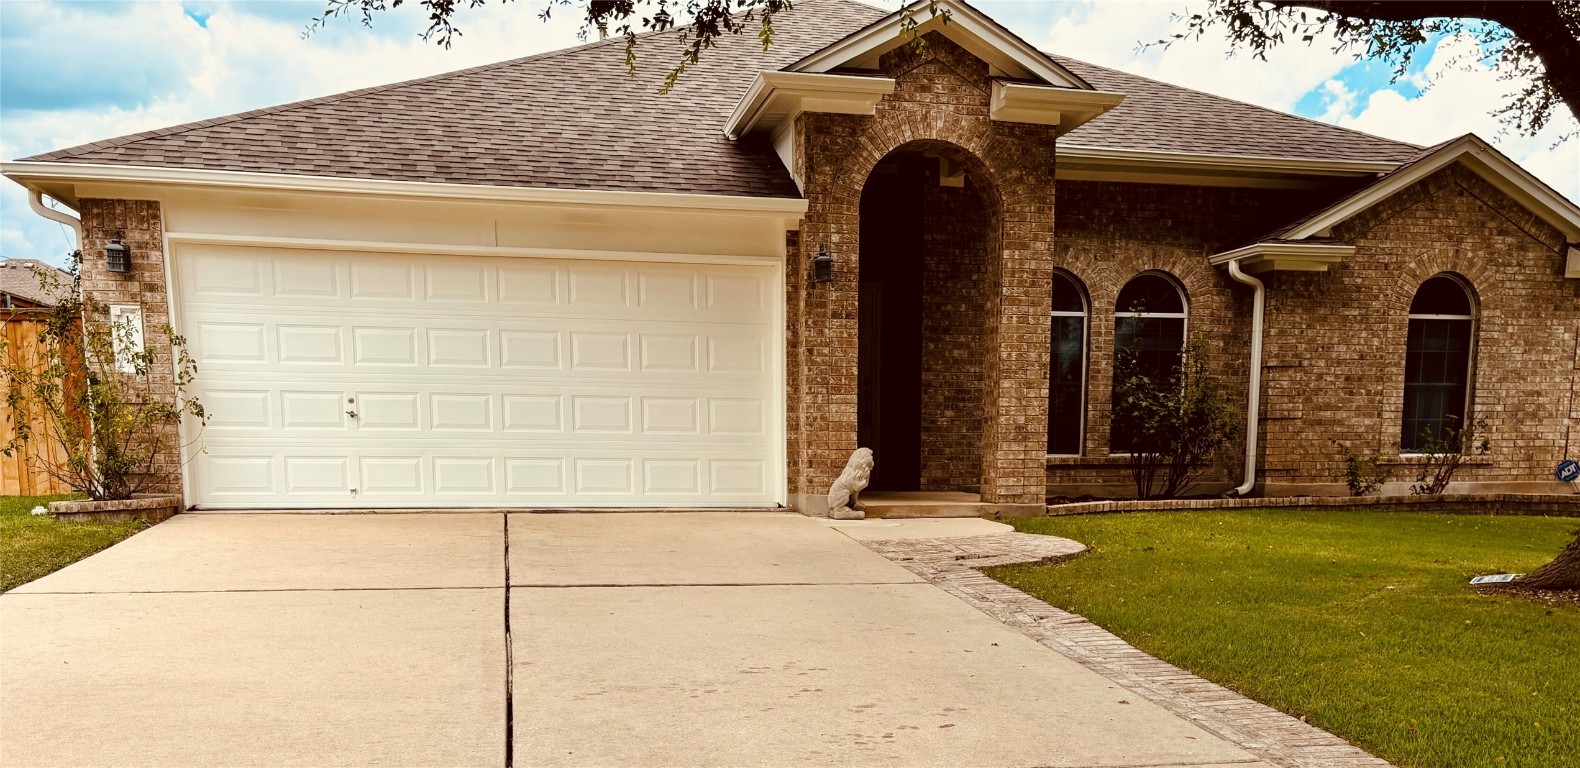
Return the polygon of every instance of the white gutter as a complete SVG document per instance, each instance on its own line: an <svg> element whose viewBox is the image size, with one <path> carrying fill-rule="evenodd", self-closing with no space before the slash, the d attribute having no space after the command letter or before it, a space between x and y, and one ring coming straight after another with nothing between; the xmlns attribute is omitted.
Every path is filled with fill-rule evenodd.
<svg viewBox="0 0 1580 768"><path fill-rule="evenodd" d="M42 192L29 188L29 205L34 212L43 217L60 223L70 227L74 234L74 242L73 251L80 251L83 245L84 233L80 219L67 215L45 205L42 200Z"/></svg>
<svg viewBox="0 0 1580 768"><path fill-rule="evenodd" d="M78 183L88 182L153 184L202 188L217 187L270 191L367 195L371 196L508 203L535 203L557 205L590 205L635 208L675 208L734 215L805 213L809 201L802 199L680 193L517 187L318 176L142 166L30 161L0 162L0 173L30 188L45 182Z"/></svg>
<svg viewBox="0 0 1580 768"><path fill-rule="evenodd" d="M1228 275L1238 282L1252 286L1254 290L1250 353L1248 406L1243 484L1227 492L1231 495L1241 497L1248 495L1255 485L1259 421L1259 410L1265 300L1265 286L1263 282L1241 271L1238 260L1227 261Z"/></svg>

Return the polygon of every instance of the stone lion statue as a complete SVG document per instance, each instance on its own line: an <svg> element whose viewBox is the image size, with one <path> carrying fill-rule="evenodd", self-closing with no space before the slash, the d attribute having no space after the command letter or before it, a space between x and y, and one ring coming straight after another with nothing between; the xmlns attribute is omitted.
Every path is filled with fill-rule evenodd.
<svg viewBox="0 0 1580 768"><path fill-rule="evenodd" d="M836 519L864 519L864 508L859 502L859 494L869 484L874 463L874 454L870 448L858 448L851 456L840 476L831 487L828 495L829 517Z"/></svg>

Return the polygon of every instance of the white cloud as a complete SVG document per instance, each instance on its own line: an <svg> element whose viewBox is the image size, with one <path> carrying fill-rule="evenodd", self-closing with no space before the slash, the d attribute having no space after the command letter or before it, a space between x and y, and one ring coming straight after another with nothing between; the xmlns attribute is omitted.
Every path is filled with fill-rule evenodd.
<svg viewBox="0 0 1580 768"><path fill-rule="evenodd" d="M1375 91L1364 98L1359 113L1338 115L1333 122L1346 127L1417 144L1432 145L1470 132L1480 135L1571 200L1580 200L1580 138L1557 145L1558 136L1575 130L1574 116L1561 109L1551 124L1532 137L1508 131L1491 112L1504 102L1511 85L1498 79L1497 73L1479 63L1477 42L1467 37L1443 39L1433 51L1420 84L1428 86L1419 95L1409 99L1394 90Z"/></svg>
<svg viewBox="0 0 1580 768"><path fill-rule="evenodd" d="M1184 25L1170 17L1193 10L1176 2L1085 2L1061 4L1064 13L1043 31L1028 31L1027 40L1044 50L1182 86L1289 112L1302 96L1353 63L1348 55L1331 53L1332 41L1320 39L1309 46L1299 43L1282 46L1269 52L1265 62L1244 54L1230 57L1228 40L1218 33L1210 33L1197 40L1179 41L1168 47L1153 46L1140 51L1140 44L1164 39Z"/></svg>

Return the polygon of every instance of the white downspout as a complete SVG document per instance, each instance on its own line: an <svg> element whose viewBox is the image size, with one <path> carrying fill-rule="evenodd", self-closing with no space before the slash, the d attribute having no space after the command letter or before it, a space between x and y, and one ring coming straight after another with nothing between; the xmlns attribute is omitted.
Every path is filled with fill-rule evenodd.
<svg viewBox="0 0 1580 768"><path fill-rule="evenodd" d="M29 203L32 210L40 216L60 223L70 227L75 236L73 251L80 251L83 245L84 233L80 219L68 215L44 205L41 191L29 189Z"/></svg>
<svg viewBox="0 0 1580 768"><path fill-rule="evenodd" d="M1262 281L1241 271L1238 260L1227 261L1228 272L1231 278L1238 282L1252 286L1254 290L1250 350L1248 406L1246 436L1245 461L1243 475L1244 483L1228 492L1234 496L1247 496L1255 486L1259 420L1260 385L1262 369L1262 357L1265 293L1265 287Z"/></svg>

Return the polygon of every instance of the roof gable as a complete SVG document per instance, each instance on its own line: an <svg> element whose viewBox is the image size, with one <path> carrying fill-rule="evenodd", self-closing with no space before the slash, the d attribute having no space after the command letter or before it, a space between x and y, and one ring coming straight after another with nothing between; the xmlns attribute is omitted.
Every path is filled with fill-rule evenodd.
<svg viewBox="0 0 1580 768"><path fill-rule="evenodd" d="M1423 150L1419 154L1355 192L1289 225L1266 238L1290 241L1330 236L1334 227L1452 164L1462 164L1557 229L1571 242L1580 241L1580 208L1534 176L1475 134L1466 135Z"/></svg>
<svg viewBox="0 0 1580 768"><path fill-rule="evenodd" d="M1055 60L962 0L916 0L904 8L889 14L785 67L786 72L825 73L837 70L876 70L882 55L914 40L902 27L907 13L915 22L914 36L919 37L930 32L941 34L989 65L996 76L1032 81L1059 87L1092 90L1090 84Z"/></svg>

